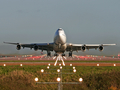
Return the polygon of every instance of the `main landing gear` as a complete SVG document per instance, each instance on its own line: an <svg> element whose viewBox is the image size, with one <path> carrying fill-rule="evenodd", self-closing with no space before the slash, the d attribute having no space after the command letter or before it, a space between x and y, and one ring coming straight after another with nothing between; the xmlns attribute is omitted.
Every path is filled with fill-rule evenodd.
<svg viewBox="0 0 120 90"><path fill-rule="evenodd" d="M47 53L48 54L46 55L51 57L51 52L49 50Z"/></svg>
<svg viewBox="0 0 120 90"><path fill-rule="evenodd" d="M69 52L69 57L72 57L72 52Z"/></svg>

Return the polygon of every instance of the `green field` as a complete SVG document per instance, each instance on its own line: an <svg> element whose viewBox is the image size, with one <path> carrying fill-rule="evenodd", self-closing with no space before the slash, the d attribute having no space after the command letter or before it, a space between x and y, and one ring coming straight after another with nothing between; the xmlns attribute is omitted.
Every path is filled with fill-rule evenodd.
<svg viewBox="0 0 120 90"><path fill-rule="evenodd" d="M7 67L0 66L0 90L57 90L57 85L55 84L48 85L44 85L36 84L34 80L35 77L37 77L39 78L39 82L56 82L56 78L59 76L57 74L53 74L54 73L56 73L56 69L60 68L58 66L49 68L53 70L49 70L45 68L48 66L23 66L21 67L17 65L13 65L15 66L5 66ZM78 80L81 76L82 77L84 81L79 85L63 85L63 90L109 90L116 90L120 89L120 67L113 67L111 66L107 67L85 66L76 66L76 68L77 72L74 74L63 74L62 82L78 82ZM64 66L62 71L68 73L72 72L72 67L70 67L66 66L65 68ZM52 74L44 74L43 74L39 71L42 69L45 69L45 73L48 72Z"/></svg>

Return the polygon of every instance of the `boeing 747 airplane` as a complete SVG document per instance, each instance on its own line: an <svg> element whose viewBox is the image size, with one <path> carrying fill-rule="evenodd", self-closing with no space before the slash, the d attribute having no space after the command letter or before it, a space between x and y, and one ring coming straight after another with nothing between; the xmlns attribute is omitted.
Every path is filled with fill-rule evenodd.
<svg viewBox="0 0 120 90"><path fill-rule="evenodd" d="M80 50L84 52L87 48L88 50L91 49L97 49L97 48L101 51L103 51L104 47L104 46L108 46L117 45L115 44L78 44L66 43L66 36L64 30L61 28L59 28L56 32L54 37L54 41L51 43L38 43L24 44L18 43L4 42L5 43L10 44L17 45L16 49L19 50L22 48L20 47L27 48L33 49L32 48L36 51L39 50L43 50L41 51L46 50L47 52L47 56L51 56L51 51L55 51L55 56L57 56L57 54L62 54L62 56L66 55L64 53L65 51L69 52L69 56L73 57L72 56L72 52L75 51L76 51Z"/></svg>

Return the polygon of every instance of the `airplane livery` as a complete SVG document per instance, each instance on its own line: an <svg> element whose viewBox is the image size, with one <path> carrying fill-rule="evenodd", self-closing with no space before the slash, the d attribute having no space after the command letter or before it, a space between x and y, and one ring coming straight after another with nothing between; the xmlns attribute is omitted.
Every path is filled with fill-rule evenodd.
<svg viewBox="0 0 120 90"><path fill-rule="evenodd" d="M85 49L97 49L97 48L101 51L103 51L104 47L104 46L108 46L117 45L115 44L78 44L66 43L66 36L64 30L61 28L60 28L55 32L54 41L51 43L38 43L24 44L18 43L4 42L5 43L10 44L17 45L16 49L19 50L20 50L22 46L24 48L28 48L32 49L32 47L35 51L39 50L43 50L41 51L46 50L47 52L47 56L51 56L51 51L53 51L56 53L53 55L57 56L58 54L62 54L62 56L65 56L64 52L66 51L69 52L69 56L73 57L72 56L72 52L75 51L80 51L78 50L85 51L87 50Z"/></svg>

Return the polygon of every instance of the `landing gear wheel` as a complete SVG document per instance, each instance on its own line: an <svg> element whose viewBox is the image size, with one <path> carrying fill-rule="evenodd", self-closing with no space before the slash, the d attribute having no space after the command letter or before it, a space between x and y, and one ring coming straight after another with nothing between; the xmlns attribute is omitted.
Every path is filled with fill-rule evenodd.
<svg viewBox="0 0 120 90"><path fill-rule="evenodd" d="M62 55L63 56L65 56L64 52Z"/></svg>
<svg viewBox="0 0 120 90"><path fill-rule="evenodd" d="M47 52L47 56L51 56L51 52Z"/></svg>
<svg viewBox="0 0 120 90"><path fill-rule="evenodd" d="M55 52L54 56L58 56L57 52L56 54Z"/></svg>
<svg viewBox="0 0 120 90"><path fill-rule="evenodd" d="M69 52L69 57L72 57L72 52Z"/></svg>

